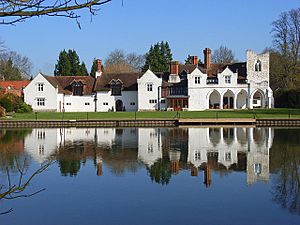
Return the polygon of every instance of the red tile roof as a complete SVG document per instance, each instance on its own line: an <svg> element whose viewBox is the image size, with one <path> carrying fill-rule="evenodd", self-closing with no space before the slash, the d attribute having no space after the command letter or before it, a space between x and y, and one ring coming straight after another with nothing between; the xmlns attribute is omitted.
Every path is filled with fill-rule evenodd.
<svg viewBox="0 0 300 225"><path fill-rule="evenodd" d="M17 90L21 90L25 87L30 83L30 80L24 80L22 81L0 81L0 88L4 89Z"/></svg>

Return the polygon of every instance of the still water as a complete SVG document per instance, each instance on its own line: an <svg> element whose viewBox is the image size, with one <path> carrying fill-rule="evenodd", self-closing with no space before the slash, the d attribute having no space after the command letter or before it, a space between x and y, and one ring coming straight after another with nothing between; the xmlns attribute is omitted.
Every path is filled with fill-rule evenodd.
<svg viewBox="0 0 300 225"><path fill-rule="evenodd" d="M246 128L130 128L126 129L108 128L87 128L83 129L68 128L64 129L44 129L0 130L0 225L36 225L117 224L267 224L300 224L300 129Z"/></svg>

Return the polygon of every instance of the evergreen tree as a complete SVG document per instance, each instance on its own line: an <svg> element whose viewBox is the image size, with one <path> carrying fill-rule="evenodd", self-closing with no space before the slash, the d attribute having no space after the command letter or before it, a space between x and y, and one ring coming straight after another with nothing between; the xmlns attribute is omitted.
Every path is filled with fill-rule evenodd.
<svg viewBox="0 0 300 225"><path fill-rule="evenodd" d="M71 50L71 49L66 52L66 50L61 51L59 55L59 58L55 66L54 76L87 76L88 74L86 67L84 62L83 61L80 65L80 60L75 50Z"/></svg>
<svg viewBox="0 0 300 225"><path fill-rule="evenodd" d="M97 62L95 58L94 57L91 69L90 76L95 77L97 69Z"/></svg>
<svg viewBox="0 0 300 225"><path fill-rule="evenodd" d="M169 69L169 65L172 60L172 55L170 47L168 43L169 42L163 42L157 43L153 46L150 47L149 51L146 55L146 59L145 64L143 68L143 72L150 68L152 71L159 72L167 72Z"/></svg>

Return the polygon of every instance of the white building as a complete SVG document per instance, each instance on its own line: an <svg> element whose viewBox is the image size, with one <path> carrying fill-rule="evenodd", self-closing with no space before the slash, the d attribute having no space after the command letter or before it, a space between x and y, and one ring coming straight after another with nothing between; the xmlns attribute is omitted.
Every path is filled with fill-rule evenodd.
<svg viewBox="0 0 300 225"><path fill-rule="evenodd" d="M176 61L170 63L170 71L167 73L155 73L148 69L145 73L108 73L102 72L102 64L101 60L97 60L97 66L96 79L89 77L70 76L64 77L56 77L46 76L39 74L33 80L24 90L25 102L31 105L35 111L64 111L68 112L75 111L96 111L100 112L111 111L134 111L157 110L188 110L193 111L211 109L238 109L253 108L257 107L262 108L270 108L274 106L273 94L269 82L269 53L257 54L250 50L247 50L247 62L216 64L210 63L211 50L207 48L204 51L204 64L198 64L198 57L193 55L191 64L183 65Z"/></svg>

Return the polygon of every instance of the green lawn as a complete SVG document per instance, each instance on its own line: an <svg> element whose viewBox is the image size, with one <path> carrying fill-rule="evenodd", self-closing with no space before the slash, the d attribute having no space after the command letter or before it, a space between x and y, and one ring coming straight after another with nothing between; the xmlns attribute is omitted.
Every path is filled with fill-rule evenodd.
<svg viewBox="0 0 300 225"><path fill-rule="evenodd" d="M95 113L95 112L84 113L80 112L76 113L65 113L49 112L27 113L10 113L7 115L11 117L6 119L19 120L35 120L36 118L39 120L68 120L75 119L73 120L92 119L135 119L133 118L142 119L163 119L188 118L300 118L300 109L256 109L254 110L212 110L198 111L194 112L188 111L173 112L169 111L141 112L99 112Z"/></svg>

